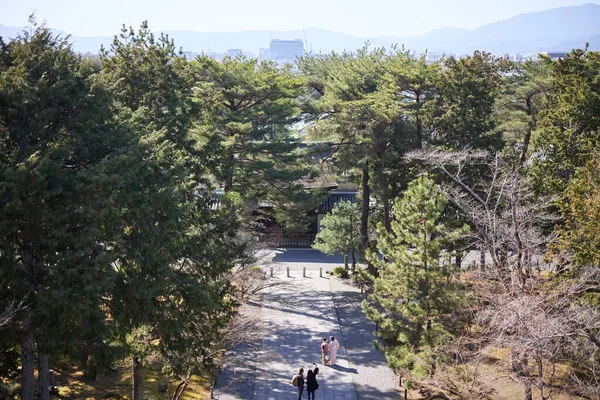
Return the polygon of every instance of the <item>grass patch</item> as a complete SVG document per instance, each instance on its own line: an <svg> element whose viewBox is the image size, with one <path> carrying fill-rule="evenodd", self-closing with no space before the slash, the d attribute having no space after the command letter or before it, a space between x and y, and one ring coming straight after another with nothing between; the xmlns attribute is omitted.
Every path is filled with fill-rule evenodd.
<svg viewBox="0 0 600 400"><path fill-rule="evenodd" d="M123 363L117 367L115 372L107 375L99 375L94 383L83 380L83 371L75 367L59 370L55 368L55 380L61 396L65 399L124 399L130 399L132 392L132 376L131 367ZM158 365L145 365L144 370L144 399L164 399L164 393L160 390L165 388L169 381L169 376L162 374ZM211 382L198 376L192 376L190 383L182 398L192 400L203 400L207 398ZM177 382L170 384L170 393L174 392Z"/></svg>
<svg viewBox="0 0 600 400"><path fill-rule="evenodd" d="M334 268L333 268L332 272L334 275L339 277L345 279L349 278L349 273L347 269L343 266L338 266Z"/></svg>

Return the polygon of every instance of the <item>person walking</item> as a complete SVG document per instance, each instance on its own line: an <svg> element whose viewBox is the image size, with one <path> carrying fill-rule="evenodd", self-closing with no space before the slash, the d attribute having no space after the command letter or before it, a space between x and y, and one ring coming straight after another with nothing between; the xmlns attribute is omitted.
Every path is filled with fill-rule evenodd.
<svg viewBox="0 0 600 400"><path fill-rule="evenodd" d="M300 368L297 377L297 386L299 394L298 396L298 400L301 400L304 389L305 380L303 375L304 371L303 368Z"/></svg>
<svg viewBox="0 0 600 400"><path fill-rule="evenodd" d="M307 374L306 383L307 388L308 400L311 400L311 394L312 396L312 400L315 400L315 391L318 389L319 385L316 379L316 375L317 375L319 371L318 367L316 367L313 372L312 370L308 370Z"/></svg>
<svg viewBox="0 0 600 400"><path fill-rule="evenodd" d="M338 341L333 337L335 336L331 336L331 339L329 343L329 361L330 365L334 365L336 364L336 360L337 352L340 346Z"/></svg>
<svg viewBox="0 0 600 400"><path fill-rule="evenodd" d="M322 363L323 365L327 365L328 364L329 356L329 346L327 342L327 338L323 338L323 342L321 344L322 359Z"/></svg>

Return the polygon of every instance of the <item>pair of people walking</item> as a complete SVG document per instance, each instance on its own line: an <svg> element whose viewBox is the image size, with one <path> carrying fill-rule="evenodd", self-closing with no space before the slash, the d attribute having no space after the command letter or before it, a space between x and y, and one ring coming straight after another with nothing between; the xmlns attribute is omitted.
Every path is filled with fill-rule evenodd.
<svg viewBox="0 0 600 400"><path fill-rule="evenodd" d="M319 385L316 379L319 370L315 363L312 364L315 365L314 371L309 369L305 379L304 374L304 369L300 367L298 374L294 375L292 379L292 384L298 388L298 400L301 400L305 385L306 383L306 389L308 396L308 400L315 400L315 391L318 389ZM334 336L331 336L329 342L327 338L323 338L321 345L322 361L323 365L336 365L337 352L340 346L339 342L335 338Z"/></svg>
<svg viewBox="0 0 600 400"><path fill-rule="evenodd" d="M336 365L337 352L340 346L338 341L332 335L329 342L327 338L323 338L321 345L322 361L323 365Z"/></svg>
<svg viewBox="0 0 600 400"><path fill-rule="evenodd" d="M318 389L319 385L316 379L316 377L319 371L318 367L315 367L314 371L312 370L308 370L306 380L306 389L308 397L308 400L315 400L315 391ZM304 377L304 369L300 368L299 372L296 376L296 385L299 393L298 400L301 400L304 389L305 380Z"/></svg>

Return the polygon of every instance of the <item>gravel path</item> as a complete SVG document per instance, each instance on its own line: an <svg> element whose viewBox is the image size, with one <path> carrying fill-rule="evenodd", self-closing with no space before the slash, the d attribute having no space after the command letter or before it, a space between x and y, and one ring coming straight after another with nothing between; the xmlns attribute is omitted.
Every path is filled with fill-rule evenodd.
<svg viewBox="0 0 600 400"><path fill-rule="evenodd" d="M357 372L353 377L358 400L393 399L398 399L400 395L398 391L398 378L387 366L385 356L373 347L375 325L368 320L362 311L361 307L362 297L359 290L336 278L331 278L330 285L338 314L339 321L349 363Z"/></svg>
<svg viewBox="0 0 600 400"><path fill-rule="evenodd" d="M227 362L217 380L213 398L221 400L261 400L298 399L298 391L290 383L291 377L301 367L307 370L314 367L311 362L316 362L320 369L318 380L320 386L316 393L317 400L399 399L393 389L394 375L385 365L385 358L372 347L373 326L366 321L360 308L360 294L353 288L333 278L319 277L319 271L308 271L303 278L300 266L287 278L284 273L277 274L275 278L281 285L273 287L263 297L261 315L265 332L261 349L238 347L227 355ZM338 352L338 366L320 366L320 344L322 337L335 335L341 346ZM308 398L305 391L303 399Z"/></svg>

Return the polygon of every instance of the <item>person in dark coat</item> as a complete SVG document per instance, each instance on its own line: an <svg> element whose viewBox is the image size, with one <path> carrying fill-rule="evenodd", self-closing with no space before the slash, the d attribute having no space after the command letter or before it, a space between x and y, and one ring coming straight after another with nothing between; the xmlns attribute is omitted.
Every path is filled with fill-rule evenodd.
<svg viewBox="0 0 600 400"><path fill-rule="evenodd" d="M305 380L303 375L304 371L303 368L300 368L297 377L297 386L299 394L298 399L299 400L301 400L304 389Z"/></svg>
<svg viewBox="0 0 600 400"><path fill-rule="evenodd" d="M311 393L312 395L312 400L315 400L315 391L318 389L319 385L317 382L316 377L319 371L318 367L314 369L314 373L312 370L308 370L306 381L307 388L308 400L311 400Z"/></svg>

